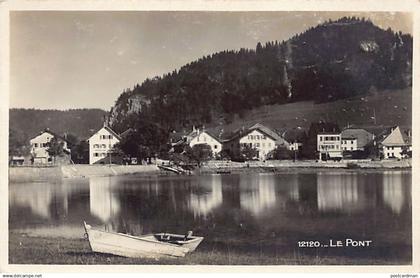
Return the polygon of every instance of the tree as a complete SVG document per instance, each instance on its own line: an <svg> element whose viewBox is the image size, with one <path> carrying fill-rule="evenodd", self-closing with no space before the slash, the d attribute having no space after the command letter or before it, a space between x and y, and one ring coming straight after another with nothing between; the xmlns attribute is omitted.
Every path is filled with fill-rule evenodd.
<svg viewBox="0 0 420 278"><path fill-rule="evenodd" d="M64 142L61 140L59 140L55 137L53 137L47 144L47 153L51 156L53 157L53 162L55 165L56 157L59 156L63 156L65 153L64 146Z"/></svg>
<svg viewBox="0 0 420 278"><path fill-rule="evenodd" d="M27 147L26 149L23 139L22 141L22 136L20 136L18 132L13 129L10 129L9 127L9 156L17 155L18 156L23 155L27 153Z"/></svg>
<svg viewBox="0 0 420 278"><path fill-rule="evenodd" d="M232 156L229 150L223 150L217 155L217 159L224 160L231 160L232 158Z"/></svg>
<svg viewBox="0 0 420 278"><path fill-rule="evenodd" d="M294 152L283 146L277 146L270 154L270 158L276 160L282 160L293 159L294 157Z"/></svg>
<svg viewBox="0 0 420 278"><path fill-rule="evenodd" d="M241 147L240 153L243 159L247 160L251 160L255 159L258 155L258 150L254 147L253 147L250 145L246 144L242 146Z"/></svg>
<svg viewBox="0 0 420 278"><path fill-rule="evenodd" d="M80 141L78 137L75 135L70 133L66 135L65 138L68 143L68 148L72 149L74 146L78 145Z"/></svg>
<svg viewBox="0 0 420 278"><path fill-rule="evenodd" d="M134 117L130 119L131 128L125 132L125 134L117 145L116 148L120 149L125 155L131 158L135 156L139 162L145 159L150 159L156 155L160 155L169 151L168 141L169 133L157 124L144 118L140 119L138 117Z"/></svg>
<svg viewBox="0 0 420 278"><path fill-rule="evenodd" d="M201 166L202 162L209 160L213 157L213 154L211 148L208 144L197 144L192 147L192 148L188 146L185 151L186 156L190 158L190 160L191 160L197 163L199 167Z"/></svg>
<svg viewBox="0 0 420 278"><path fill-rule="evenodd" d="M89 145L87 141L81 141L77 144L72 146L74 147L71 148L71 158L74 163L79 164L88 164L89 162Z"/></svg>

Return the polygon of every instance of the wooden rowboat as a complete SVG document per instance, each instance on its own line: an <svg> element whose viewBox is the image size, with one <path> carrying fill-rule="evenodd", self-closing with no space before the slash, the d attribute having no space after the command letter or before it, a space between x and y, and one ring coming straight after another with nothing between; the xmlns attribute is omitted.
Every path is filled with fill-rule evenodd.
<svg viewBox="0 0 420 278"><path fill-rule="evenodd" d="M92 227L84 222L84 228L92 251L94 252L110 254L127 257L136 258L151 258L158 259L164 257L183 257L188 253L194 251L204 238L202 237L192 236L192 232L185 236L174 234L162 233L140 236L138 237L120 233L110 232L92 228Z"/></svg>

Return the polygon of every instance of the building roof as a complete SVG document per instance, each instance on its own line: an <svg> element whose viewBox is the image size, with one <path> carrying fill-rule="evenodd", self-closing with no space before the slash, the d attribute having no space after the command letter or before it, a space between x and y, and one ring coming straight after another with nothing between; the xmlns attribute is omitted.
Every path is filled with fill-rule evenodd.
<svg viewBox="0 0 420 278"><path fill-rule="evenodd" d="M194 138L203 133L205 133L207 134L215 140L220 143L221 143L221 141L218 137L218 136L214 134L214 133L209 130L203 129L204 130L194 129L187 135L186 134L187 142L189 142Z"/></svg>
<svg viewBox="0 0 420 278"><path fill-rule="evenodd" d="M317 135L341 135L341 133L339 132L331 131L333 132L321 131L317 133L319 134Z"/></svg>
<svg viewBox="0 0 420 278"><path fill-rule="evenodd" d="M274 130L270 128L259 123L256 123L246 129L242 128L236 131L233 135L228 141L232 140L239 137L243 137L247 135L251 132L255 130L258 130L275 141L277 145L288 145L289 143Z"/></svg>
<svg viewBox="0 0 420 278"><path fill-rule="evenodd" d="M123 132L119 134L119 137L122 138L129 134L131 132L135 130L131 128L129 128Z"/></svg>
<svg viewBox="0 0 420 278"><path fill-rule="evenodd" d="M374 137L374 135L364 129L356 128L349 128L342 131L342 139L357 139L357 147L359 148L363 148L371 142L373 141Z"/></svg>
<svg viewBox="0 0 420 278"><path fill-rule="evenodd" d="M395 126L397 127L392 128L390 133L382 140L381 144L385 146L403 146L408 144L404 141L404 140L403 136L399 127L400 126Z"/></svg>
<svg viewBox="0 0 420 278"><path fill-rule="evenodd" d="M91 136L88 140L88 141L102 129L104 128L106 130L119 140L121 140L121 139L120 135L119 135L108 126L106 125L105 125L101 128Z"/></svg>
<svg viewBox="0 0 420 278"><path fill-rule="evenodd" d="M49 128L45 128L45 129L37 134L37 135L30 139L31 140L32 140L37 137L45 133L48 133L54 137L55 137L68 143L69 143L69 141L63 137L54 132L52 132Z"/></svg>

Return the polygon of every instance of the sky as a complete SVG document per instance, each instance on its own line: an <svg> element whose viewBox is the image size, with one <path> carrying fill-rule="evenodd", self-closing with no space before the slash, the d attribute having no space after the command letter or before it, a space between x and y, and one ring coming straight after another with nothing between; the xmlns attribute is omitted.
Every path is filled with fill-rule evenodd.
<svg viewBox="0 0 420 278"><path fill-rule="evenodd" d="M145 79L163 75L203 56L225 50L233 50L243 48L254 48L258 42L286 40L294 35L328 20L352 15L369 18L377 25L385 29L390 27L394 30L412 34L412 19L410 14L394 13L307 12L195 12L149 11L13 11L10 16L10 108L60 109L93 108L110 109L124 89L131 88L137 83L141 84Z"/></svg>

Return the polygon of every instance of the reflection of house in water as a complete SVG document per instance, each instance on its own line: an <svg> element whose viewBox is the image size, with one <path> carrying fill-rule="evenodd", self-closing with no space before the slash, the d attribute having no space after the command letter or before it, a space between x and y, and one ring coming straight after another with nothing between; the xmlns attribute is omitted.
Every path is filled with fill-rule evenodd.
<svg viewBox="0 0 420 278"><path fill-rule="evenodd" d="M275 186L274 181L272 176L266 175L255 175L251 176L243 175L240 178L240 201L241 207L251 212L256 216L258 216L266 212L270 209L275 206L276 202L276 197Z"/></svg>
<svg viewBox="0 0 420 278"><path fill-rule="evenodd" d="M317 173L317 193L318 211L351 211L363 209L365 205L364 191L358 190L358 183L357 174L353 174L336 173L332 174L328 173Z"/></svg>
<svg viewBox="0 0 420 278"><path fill-rule="evenodd" d="M50 184L37 184L33 186L31 185L20 185L14 184L9 190L9 199L11 207L18 206L26 207L30 207L32 213L38 216L48 219L51 217L50 205L54 194Z"/></svg>
<svg viewBox="0 0 420 278"><path fill-rule="evenodd" d="M92 215L97 217L105 223L107 222L120 211L120 204L118 199L113 196L112 190L111 179L108 177L97 177L89 179L90 199L90 211Z"/></svg>
<svg viewBox="0 0 420 278"><path fill-rule="evenodd" d="M299 178L297 174L295 174L288 176L289 178L287 183L288 189L288 197L293 201L299 201L300 197L299 188Z"/></svg>
<svg viewBox="0 0 420 278"><path fill-rule="evenodd" d="M207 192L199 195L191 192L189 203L189 207L193 212L195 216L207 216L209 212L210 212L217 207L221 205L223 201L222 186L221 175L214 175L202 180L200 183L200 189L206 190Z"/></svg>
<svg viewBox="0 0 420 278"><path fill-rule="evenodd" d="M385 171L383 175L383 197L384 203L390 207L393 212L398 214L401 212L404 202L404 197L402 181L402 172L398 171Z"/></svg>

